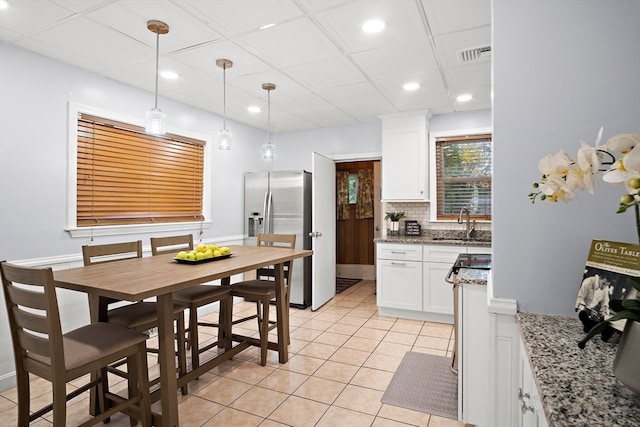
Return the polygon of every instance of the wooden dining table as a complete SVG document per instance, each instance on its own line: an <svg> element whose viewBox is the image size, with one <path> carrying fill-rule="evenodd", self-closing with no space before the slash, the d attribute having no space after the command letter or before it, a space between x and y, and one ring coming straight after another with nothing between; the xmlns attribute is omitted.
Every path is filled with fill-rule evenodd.
<svg viewBox="0 0 640 427"><path fill-rule="evenodd" d="M57 287L84 292L92 298L108 298L133 302L156 297L157 303L160 379L160 386L155 398L161 400L161 414L154 414L154 425L178 426L178 387L191 380L251 345L249 341L241 342L234 346L229 345L225 352L178 379L176 373L173 319L173 292L220 279L222 285L229 285L231 276L251 271L263 266L272 265L276 268L276 303L278 316L288 312L283 281L283 264L289 261L313 255L311 250L291 249L276 247L231 245L232 255L224 259L194 264L177 263L173 254L161 255L99 263L83 267L54 271L54 279ZM288 362L288 316L276 319L282 324L280 333L284 334L278 341L279 363ZM231 322L227 321L223 335L230 341ZM98 313L92 313L92 321L104 321ZM231 310L222 308L221 312L230 317Z"/></svg>

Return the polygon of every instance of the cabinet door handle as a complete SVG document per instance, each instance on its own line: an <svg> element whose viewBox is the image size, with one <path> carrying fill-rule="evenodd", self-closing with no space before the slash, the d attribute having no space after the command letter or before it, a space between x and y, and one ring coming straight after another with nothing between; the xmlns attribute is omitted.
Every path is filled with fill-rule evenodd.
<svg viewBox="0 0 640 427"><path fill-rule="evenodd" d="M522 389L523 388L518 388L518 398L519 400L523 400L525 398L530 399L530 397L531 397L529 393L524 393Z"/></svg>
<svg viewBox="0 0 640 427"><path fill-rule="evenodd" d="M406 254L406 251L391 251L392 254L404 254L402 255Z"/></svg>
<svg viewBox="0 0 640 427"><path fill-rule="evenodd" d="M533 406L527 405L523 400L521 403L521 412L524 414L529 411L533 413L535 412L535 408Z"/></svg>
<svg viewBox="0 0 640 427"><path fill-rule="evenodd" d="M402 262L391 262L391 265L402 266L406 266L406 263Z"/></svg>

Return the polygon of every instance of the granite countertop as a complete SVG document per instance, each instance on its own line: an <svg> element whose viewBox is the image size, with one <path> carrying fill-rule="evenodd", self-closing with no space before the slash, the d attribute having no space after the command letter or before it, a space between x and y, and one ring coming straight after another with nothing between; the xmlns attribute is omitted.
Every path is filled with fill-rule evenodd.
<svg viewBox="0 0 640 427"><path fill-rule="evenodd" d="M379 238L373 240L377 243L392 243L415 244L455 245L460 246L490 247L492 243L491 240L491 231L485 230L480 230L474 231L472 239L465 239L464 231L443 229L439 230L433 229L427 229L422 231L422 235L414 236L404 234L404 230L401 230L399 235L389 235Z"/></svg>
<svg viewBox="0 0 640 427"><path fill-rule="evenodd" d="M407 236L401 235L399 236L390 236L374 239L374 243L392 243L415 244L425 244L448 245L454 245L474 247L491 247L491 240L473 240L475 239L468 240L452 238L435 238L428 236Z"/></svg>
<svg viewBox="0 0 640 427"><path fill-rule="evenodd" d="M464 268L460 268L458 272L454 277L454 285L487 285L489 270L475 269Z"/></svg>
<svg viewBox="0 0 640 427"><path fill-rule="evenodd" d="M640 422L640 397L617 380L611 371L618 340L616 334L606 343L597 337L589 341L584 350L578 348L577 343L584 335L581 322L577 318L527 313L517 313L517 320L525 348L549 425L553 427L576 426L638 426Z"/></svg>

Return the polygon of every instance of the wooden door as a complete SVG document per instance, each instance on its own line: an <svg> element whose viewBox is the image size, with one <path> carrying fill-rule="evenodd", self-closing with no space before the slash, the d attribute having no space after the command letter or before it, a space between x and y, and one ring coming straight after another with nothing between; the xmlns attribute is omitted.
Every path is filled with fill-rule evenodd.
<svg viewBox="0 0 640 427"><path fill-rule="evenodd" d="M348 207L348 219L336 219L336 259L338 266L338 277L347 277L371 279L375 278L375 246L373 241L375 237L375 219L373 214L370 218L356 218L356 203L350 203ZM380 161L360 161L336 163L336 175L340 171L345 171L356 177L359 170L367 170L374 171L374 165ZM377 197L373 197L374 203L376 203Z"/></svg>

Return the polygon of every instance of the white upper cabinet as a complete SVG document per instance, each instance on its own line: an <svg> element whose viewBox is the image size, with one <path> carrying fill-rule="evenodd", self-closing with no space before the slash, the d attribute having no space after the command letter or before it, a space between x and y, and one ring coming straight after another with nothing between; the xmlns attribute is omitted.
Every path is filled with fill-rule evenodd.
<svg viewBox="0 0 640 427"><path fill-rule="evenodd" d="M428 115L424 114L400 115L382 118L382 200L428 201L428 179L429 175L428 166L428 134L427 125Z"/></svg>

